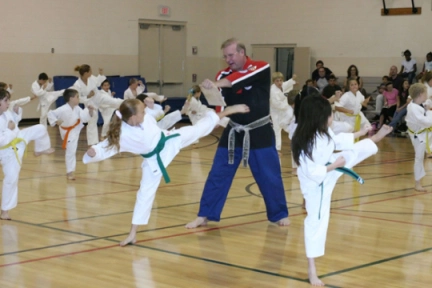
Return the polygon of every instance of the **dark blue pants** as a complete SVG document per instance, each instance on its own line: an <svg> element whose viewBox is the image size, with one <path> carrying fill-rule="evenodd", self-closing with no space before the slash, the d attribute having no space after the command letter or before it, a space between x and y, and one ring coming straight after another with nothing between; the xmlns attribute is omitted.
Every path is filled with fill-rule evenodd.
<svg viewBox="0 0 432 288"><path fill-rule="evenodd" d="M281 174L280 164L276 148L273 146L266 148L250 150L249 161L249 166L264 199L267 211L267 217L271 222L275 222L289 216ZM215 221L219 221L221 213L223 208L236 171L241 161L242 153L242 148L236 148L234 156L234 164L228 164L228 149L219 147L216 152L213 164L205 185L200 204L199 217L207 217L208 220Z"/></svg>

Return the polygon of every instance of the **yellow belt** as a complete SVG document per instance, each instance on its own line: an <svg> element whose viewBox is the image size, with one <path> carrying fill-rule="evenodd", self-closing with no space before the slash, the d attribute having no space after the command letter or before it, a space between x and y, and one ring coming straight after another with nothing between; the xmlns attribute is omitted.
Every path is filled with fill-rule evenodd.
<svg viewBox="0 0 432 288"><path fill-rule="evenodd" d="M21 143L19 142L24 142L25 145L27 145L26 141L24 139L20 138L16 138L11 141L11 142L6 145L2 147L0 147L0 150L3 150L8 148L11 147L13 148L16 158L19 164L21 165L18 153L17 144Z"/></svg>
<svg viewBox="0 0 432 288"><path fill-rule="evenodd" d="M355 117L354 132L356 132L360 131L361 125L361 117L360 113L358 114L343 113L346 115L350 117ZM357 138L356 137L355 142L358 142L359 138Z"/></svg>
<svg viewBox="0 0 432 288"><path fill-rule="evenodd" d="M426 132L426 148L429 155L431 152L429 143L429 139L428 135L431 130L432 132L432 127L428 127L430 128L425 128L416 132L415 132L409 128L408 127L408 132L415 135L421 134Z"/></svg>

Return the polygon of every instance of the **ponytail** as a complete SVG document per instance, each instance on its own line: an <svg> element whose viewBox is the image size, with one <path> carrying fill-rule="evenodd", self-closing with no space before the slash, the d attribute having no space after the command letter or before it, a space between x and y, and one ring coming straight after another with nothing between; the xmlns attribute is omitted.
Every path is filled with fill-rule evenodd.
<svg viewBox="0 0 432 288"><path fill-rule="evenodd" d="M107 146L110 147L115 146L119 151L120 147L120 142L121 128L122 122L128 122L129 118L137 114L137 108L142 105L140 100L136 99L128 99L123 101L118 110L116 110L110 123L108 132L107 133L107 137L109 145Z"/></svg>
<svg viewBox="0 0 432 288"><path fill-rule="evenodd" d="M190 90L189 88L187 99L188 102L190 102L190 100L196 93L201 92L201 90L199 86L198 85L194 85Z"/></svg>

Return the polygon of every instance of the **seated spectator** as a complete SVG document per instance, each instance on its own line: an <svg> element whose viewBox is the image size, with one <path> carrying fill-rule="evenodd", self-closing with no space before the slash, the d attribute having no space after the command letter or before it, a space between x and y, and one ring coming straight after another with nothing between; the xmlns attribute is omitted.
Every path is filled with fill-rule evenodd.
<svg viewBox="0 0 432 288"><path fill-rule="evenodd" d="M419 80L419 78L423 77L424 73L431 71L432 71L432 52L428 52L426 56L426 60L423 66L423 68L422 72L417 75L416 79Z"/></svg>
<svg viewBox="0 0 432 288"><path fill-rule="evenodd" d="M328 79L324 67L322 67L318 69L318 73L319 75L318 79L313 79L316 80L316 84L320 92L321 93L324 88L325 87L329 84Z"/></svg>
<svg viewBox="0 0 432 288"><path fill-rule="evenodd" d="M386 82L386 88L383 92L384 100L384 106L382 110L381 111L379 123L378 128L382 127L383 124L386 123L391 120L396 110L399 91L397 89L393 88L393 86L392 82L388 82L387 84Z"/></svg>
<svg viewBox="0 0 432 288"><path fill-rule="evenodd" d="M411 58L411 54L410 50L405 50L404 53L405 60L403 62L402 60L401 72L401 76L408 79L409 84L412 84L413 80L415 77L417 69L417 63L415 59Z"/></svg>
<svg viewBox="0 0 432 288"><path fill-rule="evenodd" d="M314 80L318 80L319 76L320 77L318 72L319 68L323 67L325 71L325 75L328 77L334 73L329 69L330 68L324 67L324 64L322 60L318 60L316 63L316 68L312 73L312 77L310 77Z"/></svg>
<svg viewBox="0 0 432 288"><path fill-rule="evenodd" d="M359 84L359 89L360 91L363 87L363 81L359 75L359 73L358 68L354 65L350 65L347 71L347 78L345 79L343 87L344 86L348 91L348 88L347 88L349 80L354 79L356 79Z"/></svg>
<svg viewBox="0 0 432 288"><path fill-rule="evenodd" d="M405 79L403 83L401 91L399 91L397 100L396 111L391 122L390 121L389 126L393 127L393 131L397 133L398 132L404 132L407 130L406 124L403 130L400 126L398 126L406 115L407 113L407 105L411 102L411 98L409 98L409 87L410 87L409 83L407 79Z"/></svg>
<svg viewBox="0 0 432 288"><path fill-rule="evenodd" d="M375 110L376 116L371 120L379 120L381 111L384 105L384 99L383 92L384 92L386 88L386 84L385 83L381 83L380 86L377 87L378 93L375 100Z"/></svg>
<svg viewBox="0 0 432 288"><path fill-rule="evenodd" d="M393 87L399 91L401 89L403 81L403 77L402 76L398 74L398 70L396 66L394 66L394 65L390 67L389 76L390 79L388 80L391 81L393 83ZM386 83L388 82L383 82Z"/></svg>

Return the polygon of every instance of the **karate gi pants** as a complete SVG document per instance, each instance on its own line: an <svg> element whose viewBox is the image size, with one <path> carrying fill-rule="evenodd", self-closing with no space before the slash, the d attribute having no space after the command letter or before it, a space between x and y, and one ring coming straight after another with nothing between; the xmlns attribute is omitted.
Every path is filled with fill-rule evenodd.
<svg viewBox="0 0 432 288"><path fill-rule="evenodd" d="M174 134L180 134L180 136L175 138L170 139L166 142L165 147L160 154L160 155L166 168L180 150L171 147L175 146L178 147L174 141L180 141L180 149L189 146L200 138L208 135L219 122L219 118L215 112L210 111L199 121L193 126L186 126L174 131ZM134 209L132 223L134 225L145 225L148 223L156 192L162 177L161 171L155 174L152 170L146 159L142 163L142 177Z"/></svg>
<svg viewBox="0 0 432 288"><path fill-rule="evenodd" d="M310 191L302 191L306 202L307 217L305 218L304 223L305 245L307 258L316 258L324 255L326 238L330 215L331 197L334 188L338 179L343 174L335 170L328 173L323 183L314 190ZM335 161L340 156L344 156L346 163L345 168L351 168L365 159L377 153L378 149L374 142L369 139L364 139L354 144L353 150L349 150L333 154L331 161Z"/></svg>
<svg viewBox="0 0 432 288"><path fill-rule="evenodd" d="M414 175L415 181L420 181L426 174L424 167L424 158L426 150L426 141L422 142L419 138L410 133L410 138L415 151L414 168Z"/></svg>
<svg viewBox="0 0 432 288"><path fill-rule="evenodd" d="M16 145L18 150L17 152L21 163L17 161L15 153L12 147L0 150L0 161L3 168L4 177L3 181L1 210L11 210L17 206L18 196L18 181L23 157L26 147L25 143L21 142ZM47 130L43 125L39 124L19 131L17 138L21 138L25 140L28 146L30 141L35 140L35 152L41 152L50 148L51 147L50 140Z"/></svg>

